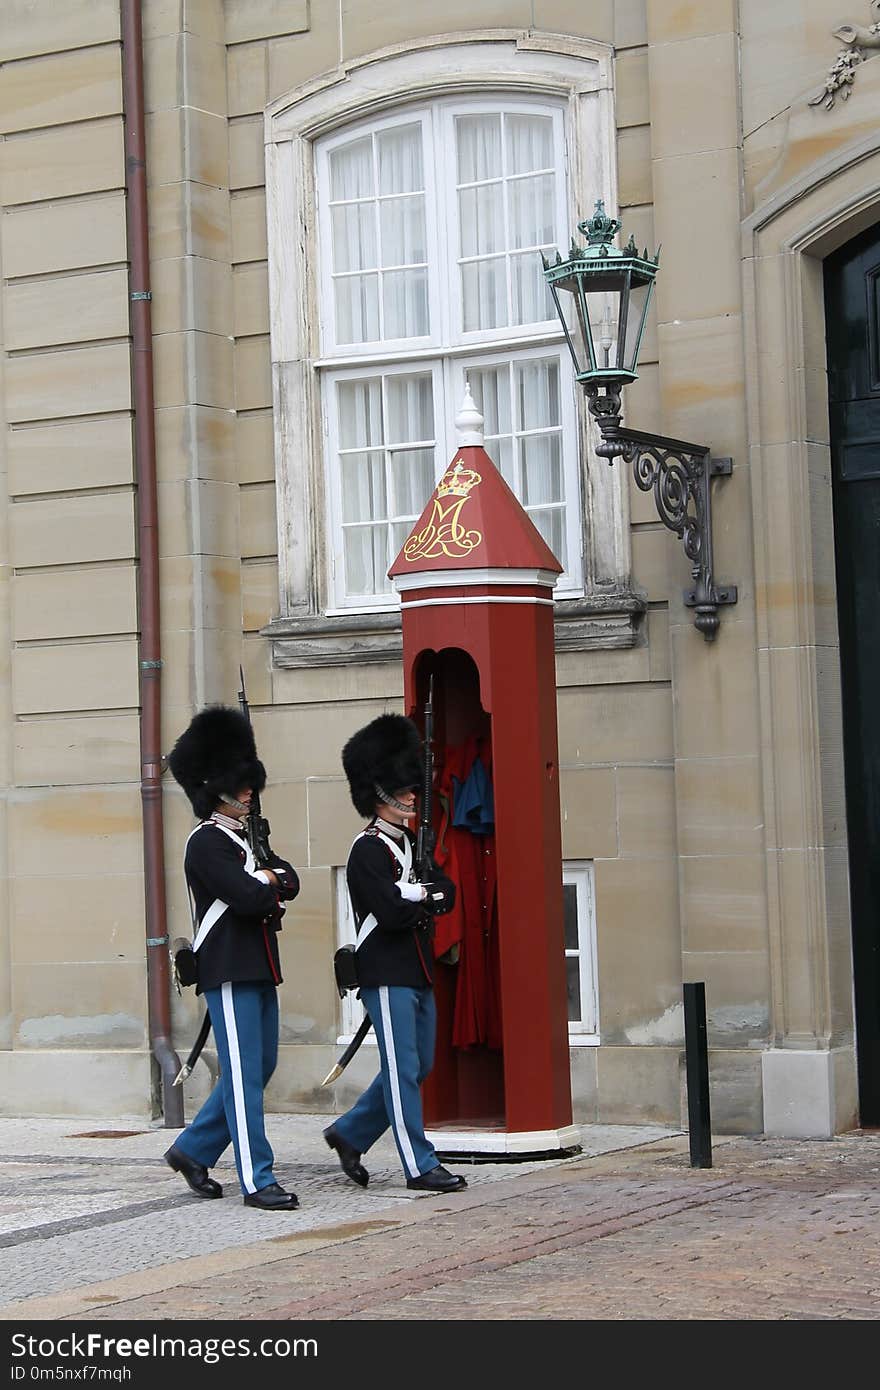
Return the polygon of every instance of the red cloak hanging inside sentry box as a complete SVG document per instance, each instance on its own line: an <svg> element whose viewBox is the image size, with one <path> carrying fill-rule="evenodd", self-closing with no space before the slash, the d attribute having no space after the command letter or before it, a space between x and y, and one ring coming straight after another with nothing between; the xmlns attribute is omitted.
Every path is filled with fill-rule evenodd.
<svg viewBox="0 0 880 1390"><path fill-rule="evenodd" d="M429 679L433 674L436 858L459 886L456 911L437 921L435 984L438 1018L436 1063L423 1088L426 1128L440 1155L486 1157L554 1156L577 1149L580 1135L572 1123L567 1017L552 591L562 567L483 448L482 421L468 390L457 423L460 444L453 459L389 571L401 598L406 711L422 726Z"/></svg>

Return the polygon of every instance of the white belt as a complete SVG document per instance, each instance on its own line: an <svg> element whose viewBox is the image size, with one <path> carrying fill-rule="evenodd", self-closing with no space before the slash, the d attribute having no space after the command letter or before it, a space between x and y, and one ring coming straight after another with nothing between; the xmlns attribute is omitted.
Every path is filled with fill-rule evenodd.
<svg viewBox="0 0 880 1390"><path fill-rule="evenodd" d="M214 900L199 923L192 945L193 952L197 952L218 920L228 908L228 904L218 898ZM256 862L248 842L216 822L210 823L230 837L238 847L245 849L245 872L267 884L268 880L256 867ZM187 845L192 835L209 823L204 822L193 830L187 840ZM195 927L195 914L191 897L191 913Z"/></svg>
<svg viewBox="0 0 880 1390"><path fill-rule="evenodd" d="M412 852L409 840L405 836L403 842L404 848L380 831L376 830L375 834L383 841L401 865L402 873L401 884L408 881L412 863ZM375 915L371 913L365 917L357 931L356 950L359 950L378 925ZM367 832L363 831L355 839L354 843Z"/></svg>

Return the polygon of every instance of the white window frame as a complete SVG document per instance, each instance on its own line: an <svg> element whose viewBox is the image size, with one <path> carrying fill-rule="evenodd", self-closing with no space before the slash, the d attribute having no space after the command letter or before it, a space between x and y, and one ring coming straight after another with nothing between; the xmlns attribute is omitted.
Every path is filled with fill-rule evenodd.
<svg viewBox="0 0 880 1390"><path fill-rule="evenodd" d="M328 617L344 613L366 613L399 606L399 598L392 589L388 593L362 597L346 595L344 583L344 539L342 518L341 475L336 458L339 447L337 412L331 408L330 394L336 390L337 383L344 380L358 381L367 376L363 364L322 374L323 385L322 412L323 430L326 443L325 467L328 508L327 523L327 558L329 569ZM436 452L438 458L443 459L448 434L442 403L443 395L437 360L416 359L401 361L370 369L370 376L408 375L417 371L432 372L432 379ZM418 520L419 511L411 520ZM437 477L443 475L440 467Z"/></svg>
<svg viewBox="0 0 880 1390"><path fill-rule="evenodd" d="M499 344L495 351L482 350L472 356L451 358L447 363L447 373L452 382L446 389L447 400L463 400L466 373L472 368L485 367L558 354L560 367L559 380L560 430L563 441L563 454L565 501L566 570L554 587L555 598L578 597L584 593L584 555L585 533L582 483L578 464L579 452L576 385L570 356L561 342L515 349ZM453 458L454 440L453 434L448 441L447 459ZM487 452L492 456L492 443L487 441ZM500 469L500 461L495 459L496 466Z"/></svg>
<svg viewBox="0 0 880 1390"><path fill-rule="evenodd" d="M369 368L371 377L409 374L417 371L432 372L436 450L436 480L443 474L455 450L455 429L448 410L452 403L463 399L466 374L470 369L503 365L540 356L557 356L560 368L560 432L563 442L565 505L566 572L556 585L555 597L578 597L584 593L583 570L583 528L578 522L584 511L580 475L577 465L578 452L575 383L570 358L560 344L511 349L497 343L493 350L466 356L419 358ZM344 559L341 476L337 461L339 445L337 412L332 407L331 394L341 380L363 380L367 373L362 363L323 371L322 426L326 443L327 557L329 572L328 616L397 608L400 602L395 592L362 597L346 595L343 579ZM492 443L487 440L487 451L492 455Z"/></svg>
<svg viewBox="0 0 880 1390"><path fill-rule="evenodd" d="M280 621L327 613L331 591L327 539L327 480L323 464L323 430L316 368L338 365L321 357L318 317L321 295L314 260L306 250L316 234L315 141L365 118L392 118L396 108L422 108L451 95L563 103L570 154L567 229L591 215L596 197L602 196L610 213L617 207L612 47L566 36L480 31L420 41L367 55L269 105L265 117L270 327L277 496ZM591 563L590 584L605 593L629 589L631 571L627 491L622 469L594 468L587 486L584 457L593 443L588 435L580 445L582 494ZM530 342L541 343L541 336L527 335Z"/></svg>
<svg viewBox="0 0 880 1390"><path fill-rule="evenodd" d="M336 339L335 299L330 251L332 237L329 213L330 201L330 155L339 147L357 139L360 133L373 135L398 126L418 124L424 129L432 126L432 112L428 109L409 108L385 116L352 123L337 135L317 141L316 177L318 200L319 247L318 252L320 291L319 312L322 357L334 359L338 357L347 362L379 352L384 357L401 358L442 341L436 329L442 318L443 309L439 292L439 276L429 274L429 314L435 333L403 339L380 339L357 344L339 344ZM426 177L426 225L428 265L439 263L441 254L438 244L438 216L435 197L436 181ZM430 140L423 140L423 150L430 149Z"/></svg>
<svg viewBox="0 0 880 1390"><path fill-rule="evenodd" d="M420 369L432 372L434 401L435 483L442 475L455 450L454 414L464 395L464 378L467 367L490 366L526 358L543 347L560 362L560 398L566 567L555 588L556 597L582 597L585 532L576 422L577 406L571 362L555 315L531 324L467 331L463 328L460 286L460 221L455 197L447 199L445 219L440 217L436 194L457 184L455 122L459 116L512 114L539 115L552 121L554 150L564 171L556 180L555 243L564 245L569 160L563 110L559 97L551 103L498 94L494 99L449 97L422 108L407 108L392 115L362 120L316 143L318 204L322 401L322 434L327 443L325 456L328 583L327 616L398 608L399 598L392 588L369 595L348 593L345 580L344 531L338 446L338 416L333 397L339 380L358 380L368 361L375 377ZM343 146L403 125L420 126L426 169L431 168L436 154L440 172L425 178L430 332L414 338L339 344L337 339L336 308L330 249L332 242L330 166L333 154ZM433 360L422 357L427 348L437 353ZM468 347L471 353L459 360L458 353ZM440 294L441 285L449 286L449 294Z"/></svg>
<svg viewBox="0 0 880 1390"><path fill-rule="evenodd" d="M563 178L558 181L555 214L558 244L564 248L571 233L566 222L570 211L565 194L570 178L569 140L561 100L541 103L499 93L493 100L471 99L466 102L448 100L435 106L436 119L441 128L439 148L445 152L446 167L442 180L443 186L449 188L455 186L455 117L461 114L497 114L502 107L505 114L516 112L552 117L554 128L554 148L560 152L564 167ZM446 300L447 319L444 325L445 341L471 346L472 350L489 346L494 342L504 346L524 339L541 337L549 333L564 346L564 338L557 326L556 316L527 325L511 325L489 330L465 330L462 321L462 300L455 280L456 293ZM461 250L459 242L460 222L455 200L450 198L446 208L445 231L446 246L445 257L448 269L459 264Z"/></svg>
<svg viewBox="0 0 880 1390"><path fill-rule="evenodd" d="M592 861L563 861L563 885L575 886L577 907L578 945L577 951L566 948L566 960L578 956L581 1005L581 1019L568 1023L570 1045L599 1045L599 1022L596 911L594 866Z"/></svg>
<svg viewBox="0 0 880 1390"><path fill-rule="evenodd" d="M319 280L320 285L319 316L321 345L319 363L340 358L349 363L361 357L400 358L430 347L445 354L456 346L469 347L472 351L498 343L499 347L549 336L563 345L565 340L555 315L524 325L511 324L492 329L465 330L462 320L462 302L455 273L461 261L460 225L456 200L450 197L443 209L437 207L437 189L450 190L456 186L454 121L461 115L532 114L552 119L554 146L563 167L563 177L557 180L554 216L557 228L556 244L564 247L570 232L567 222L571 210L565 195L571 169L563 97L538 101L517 94L498 92L493 98L466 96L433 98L430 105L413 105L388 115L352 122L339 132L316 141L316 166ZM436 152L439 172L425 178L427 259L430 291L429 295L430 333L404 339L381 338L353 344L337 342L334 292L333 287L330 160L336 150L365 136L374 136L395 127L418 124L422 128L423 148L429 163ZM444 278L454 293L440 295Z"/></svg>

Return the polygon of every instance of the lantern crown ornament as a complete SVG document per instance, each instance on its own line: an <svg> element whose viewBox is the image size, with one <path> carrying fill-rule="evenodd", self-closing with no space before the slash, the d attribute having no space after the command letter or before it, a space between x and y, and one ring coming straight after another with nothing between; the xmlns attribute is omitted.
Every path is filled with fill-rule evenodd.
<svg viewBox="0 0 880 1390"><path fill-rule="evenodd" d="M605 212L603 199L596 202L593 218L578 223L579 230L587 237L589 246L606 246L612 242L615 235L621 228L621 223L616 219L610 218Z"/></svg>
<svg viewBox="0 0 880 1390"><path fill-rule="evenodd" d="M542 255L545 276L572 355L577 380L584 386L596 385L615 390L636 379L638 356L659 261L659 249L652 258L646 249L640 254L632 235L623 250L612 243L622 223L606 214L603 200L599 199L592 217L577 224L588 243L583 248L573 240L566 260L558 252L553 263ZM564 308L558 292L567 292L573 297Z"/></svg>

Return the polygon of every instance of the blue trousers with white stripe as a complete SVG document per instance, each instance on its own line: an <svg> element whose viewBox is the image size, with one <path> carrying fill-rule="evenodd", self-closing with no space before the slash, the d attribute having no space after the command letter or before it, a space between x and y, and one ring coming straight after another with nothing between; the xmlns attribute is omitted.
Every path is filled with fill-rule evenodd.
<svg viewBox="0 0 880 1390"><path fill-rule="evenodd" d="M268 981L243 983L225 983L204 993L212 1024L221 1075L209 1096L175 1145L190 1157L210 1169L232 1141L241 1191L251 1194L277 1181L273 1172L274 1156L265 1132L263 1092L277 1064L279 1019L276 985Z"/></svg>
<svg viewBox="0 0 880 1390"><path fill-rule="evenodd" d="M380 1056L381 1070L351 1109L333 1123L333 1129L359 1153L364 1154L387 1129L390 1123L406 1176L414 1178L438 1166L437 1154L425 1135L419 1086L433 1067L436 1026L436 1009L432 987L383 986L376 988L361 988L360 994L375 1030Z"/></svg>

